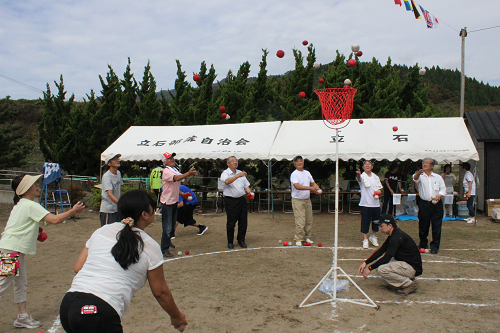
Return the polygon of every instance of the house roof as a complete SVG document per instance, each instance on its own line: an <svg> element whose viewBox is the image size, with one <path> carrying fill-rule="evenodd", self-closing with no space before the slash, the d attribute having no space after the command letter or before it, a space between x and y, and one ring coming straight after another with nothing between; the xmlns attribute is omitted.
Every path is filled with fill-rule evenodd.
<svg viewBox="0 0 500 333"><path fill-rule="evenodd" d="M469 127L474 135L477 141L482 142L500 142L500 111L485 111L481 112L466 112L465 115L469 123Z"/></svg>

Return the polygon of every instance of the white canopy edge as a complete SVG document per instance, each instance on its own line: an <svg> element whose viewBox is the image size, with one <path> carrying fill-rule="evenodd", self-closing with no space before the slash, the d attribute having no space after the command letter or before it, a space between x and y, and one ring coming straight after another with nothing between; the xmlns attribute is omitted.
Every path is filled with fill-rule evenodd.
<svg viewBox="0 0 500 333"><path fill-rule="evenodd" d="M269 159L269 152L281 125L279 121L273 122L247 123L210 125L188 126L132 126L125 132L101 154L101 160L105 161L104 156L111 154L121 154L121 160L128 161L160 160L162 154L166 152L176 153L176 159L225 159L233 155L240 159L265 160Z"/></svg>
<svg viewBox="0 0 500 333"><path fill-rule="evenodd" d="M479 160L479 156L462 117L449 117L445 118L400 118L364 119L362 125L358 119L352 119L346 127L339 130L339 160L359 160L364 159L387 160L410 160L415 161L428 157L435 159L439 163L455 163L459 161ZM292 160L295 156L300 155L307 160L334 160L336 147L335 142L336 131L326 126L322 120L284 121L269 154L270 159L283 160ZM395 125L397 130L392 130Z"/></svg>

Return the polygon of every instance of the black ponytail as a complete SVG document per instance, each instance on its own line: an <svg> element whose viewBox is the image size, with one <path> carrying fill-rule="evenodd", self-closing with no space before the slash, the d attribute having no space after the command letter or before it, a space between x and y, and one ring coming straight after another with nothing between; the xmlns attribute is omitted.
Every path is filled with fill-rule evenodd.
<svg viewBox="0 0 500 333"><path fill-rule="evenodd" d="M16 176L12 181L11 186L14 192L14 197L13 201L15 206L19 201L21 197L17 195L16 191L18 187L25 175L24 174L22 175Z"/></svg>
<svg viewBox="0 0 500 333"><path fill-rule="evenodd" d="M112 248L111 253L115 259L125 271L131 265L138 262L142 251L144 247L144 243L140 235L139 231L134 231L128 224L124 224L123 228L117 235L117 242ZM153 199L143 190L132 190L125 193L118 201L118 212L120 220L127 218L132 218L134 222L138 221L142 213L146 211L147 212L154 211L156 205Z"/></svg>

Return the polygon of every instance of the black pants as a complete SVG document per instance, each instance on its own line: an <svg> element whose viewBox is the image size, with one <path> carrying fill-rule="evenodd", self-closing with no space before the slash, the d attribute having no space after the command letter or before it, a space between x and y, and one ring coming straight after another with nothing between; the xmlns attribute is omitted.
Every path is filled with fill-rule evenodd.
<svg viewBox="0 0 500 333"><path fill-rule="evenodd" d="M389 193L391 192L389 191L385 192L385 189L384 191L384 196L382 210L382 214L390 214L394 216L395 215L393 201L393 195ZM387 211L387 206L390 209L388 210Z"/></svg>
<svg viewBox="0 0 500 333"><path fill-rule="evenodd" d="M226 209L227 219L226 230L227 228L227 237L228 243L233 243L235 227L236 223L238 223L238 228L237 239L238 243L245 242L246 233L247 229L247 209L246 196L239 197L241 198L224 197L224 204Z"/></svg>
<svg viewBox="0 0 500 333"><path fill-rule="evenodd" d="M61 303L60 310L60 317L61 323L65 331L69 333L123 333L120 317L113 307L100 298L92 294L77 292L67 292ZM86 310L87 314L82 314L83 307L93 309L88 306L94 306L97 312L92 314L92 311Z"/></svg>
<svg viewBox="0 0 500 333"><path fill-rule="evenodd" d="M196 224L196 220L193 218L193 214L195 209L197 205L187 205L187 204L177 209L177 220L179 223L184 225L184 227Z"/></svg>
<svg viewBox="0 0 500 333"><path fill-rule="evenodd" d="M430 226L432 226L432 241L430 245L431 250L438 250L440 246L440 242L442 225L443 209L443 205L440 200L436 205L431 202L420 200L419 205L419 210L418 214L419 222L419 237L420 241L419 246L421 248L427 248L428 244L428 235Z"/></svg>

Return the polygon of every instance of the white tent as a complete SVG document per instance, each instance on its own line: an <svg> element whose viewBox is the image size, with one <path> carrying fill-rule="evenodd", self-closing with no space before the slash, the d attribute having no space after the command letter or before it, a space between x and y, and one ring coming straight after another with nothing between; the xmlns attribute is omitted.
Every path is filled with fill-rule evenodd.
<svg viewBox="0 0 500 333"><path fill-rule="evenodd" d="M190 126L132 126L101 154L101 161L108 154L121 154L122 161L160 160L161 155L166 152L176 153L176 159L225 159L233 155L240 159L267 160L269 156L269 152L282 122L276 121L274 122L250 123Z"/></svg>
<svg viewBox="0 0 500 333"><path fill-rule="evenodd" d="M379 160L411 160L416 161L425 157L430 157L441 163L474 160L479 160L478 153L462 118L409 118L365 119L361 125L358 119L352 119L348 126L339 130L339 159L346 160L374 159ZM326 127L322 120L312 120L310 121L289 121L283 122L270 153L269 158L279 160L291 160L295 155L300 155L309 160L335 160L335 138L336 130ZM397 130L392 129L396 126Z"/></svg>

